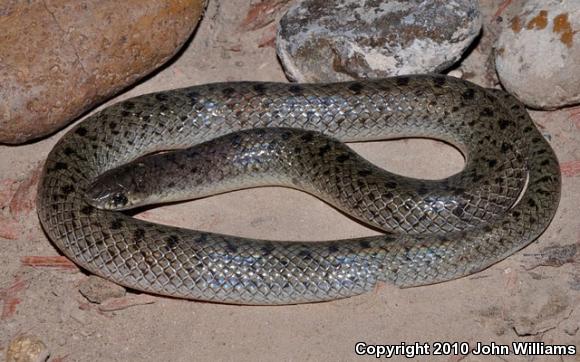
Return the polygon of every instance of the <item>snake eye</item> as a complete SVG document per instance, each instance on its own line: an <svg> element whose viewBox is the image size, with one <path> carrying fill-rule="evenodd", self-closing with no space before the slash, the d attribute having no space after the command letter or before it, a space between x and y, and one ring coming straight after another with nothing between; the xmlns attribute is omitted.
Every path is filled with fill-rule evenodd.
<svg viewBox="0 0 580 362"><path fill-rule="evenodd" d="M113 195L112 200L116 207L117 206L125 206L128 202L128 200L126 196L122 193L117 193Z"/></svg>

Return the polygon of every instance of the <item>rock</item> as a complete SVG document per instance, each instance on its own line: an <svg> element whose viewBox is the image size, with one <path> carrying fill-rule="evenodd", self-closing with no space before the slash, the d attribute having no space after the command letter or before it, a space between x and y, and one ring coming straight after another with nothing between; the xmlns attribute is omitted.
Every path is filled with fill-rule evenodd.
<svg viewBox="0 0 580 362"><path fill-rule="evenodd" d="M361 2L357 0L303 0L289 9L280 22L276 42L277 52L289 78L296 81L340 81L361 78L369 78L415 73L438 72L447 68L459 59L464 51L480 32L481 18L477 0L452 0L448 1L402 0L383 1L377 0Z"/></svg>
<svg viewBox="0 0 580 362"><path fill-rule="evenodd" d="M511 313L513 331L519 336L527 336L540 334L557 326L570 315L574 305L570 300L570 296L565 290L555 287L543 294L534 293L534 289L527 289L525 293L533 294L532 298L527 299L528 295L521 293L518 294L517 301L520 305L513 309ZM525 305L521 305L522 301L525 301Z"/></svg>
<svg viewBox="0 0 580 362"><path fill-rule="evenodd" d="M580 1L544 0L528 0L519 14L506 23L496 45L495 61L498 74L503 86L528 106L541 109L553 109L580 102L580 28Z"/></svg>
<svg viewBox="0 0 580 362"><path fill-rule="evenodd" d="M79 288L79 292L92 303L97 303L99 304L109 299L123 297L126 292L123 287L101 278L96 276L90 276L82 282Z"/></svg>
<svg viewBox="0 0 580 362"><path fill-rule="evenodd" d="M570 317L561 323L562 328L565 333L571 336L575 336L580 329L580 320L578 319L573 319L573 317Z"/></svg>
<svg viewBox="0 0 580 362"><path fill-rule="evenodd" d="M47 360L50 354L46 346L38 337L30 335L21 335L11 341L6 351L6 362L42 362Z"/></svg>
<svg viewBox="0 0 580 362"><path fill-rule="evenodd" d="M200 17L206 0L132 0L128 1L102 0L52 0L48 1L9 1L0 7L0 110L0 143L21 143L54 132L97 104L151 72L172 57L190 36Z"/></svg>
<svg viewBox="0 0 580 362"><path fill-rule="evenodd" d="M102 312L108 312L117 311L125 309L136 306L143 305L152 304L156 302L158 298L154 296L146 294L140 294L136 295L128 295L124 297L120 298L110 299L104 302L97 307Z"/></svg>

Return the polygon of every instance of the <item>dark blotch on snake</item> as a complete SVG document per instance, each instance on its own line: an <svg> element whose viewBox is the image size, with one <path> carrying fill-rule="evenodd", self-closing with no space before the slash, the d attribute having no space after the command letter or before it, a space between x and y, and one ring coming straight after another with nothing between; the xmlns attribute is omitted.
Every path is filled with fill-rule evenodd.
<svg viewBox="0 0 580 362"><path fill-rule="evenodd" d="M68 147L66 147L63 152L64 152L65 155L69 156L75 153L75 152L72 148Z"/></svg>
<svg viewBox="0 0 580 362"><path fill-rule="evenodd" d="M267 244L261 247L261 249L262 255L266 256L271 254L275 249L274 245L270 243Z"/></svg>
<svg viewBox="0 0 580 362"><path fill-rule="evenodd" d="M178 243L179 238L175 235L171 235L167 237L165 241L166 242L166 246L170 249L172 249L176 247Z"/></svg>
<svg viewBox="0 0 580 362"><path fill-rule="evenodd" d="M400 86L404 86L408 85L410 81L409 77L403 76L399 76L401 77L396 77L396 84Z"/></svg>
<svg viewBox="0 0 580 362"><path fill-rule="evenodd" d="M89 215L92 214L93 210L94 210L93 207L87 205L80 209L80 212L85 215Z"/></svg>
<svg viewBox="0 0 580 362"><path fill-rule="evenodd" d="M74 187L71 185L64 185L66 186L62 186L61 189L62 192L67 195L74 191Z"/></svg>
<svg viewBox="0 0 580 362"><path fill-rule="evenodd" d="M350 159L350 155L348 154L342 154L336 157L336 161L340 163L344 163L346 161Z"/></svg>
<svg viewBox="0 0 580 362"><path fill-rule="evenodd" d="M161 101L166 101L168 100L168 96L166 94L162 93L156 93L154 97L155 97L156 100Z"/></svg>
<svg viewBox="0 0 580 362"><path fill-rule="evenodd" d="M373 171L367 170L360 170L359 172L358 170L358 175L362 177L368 176L373 173L371 172Z"/></svg>
<svg viewBox="0 0 580 362"><path fill-rule="evenodd" d="M361 83L356 82L356 83L351 84L348 88L353 92L358 95L364 87Z"/></svg>
<svg viewBox="0 0 580 362"><path fill-rule="evenodd" d="M390 189L394 189L398 187L398 184L396 182L392 181L387 181L385 184L386 187Z"/></svg>
<svg viewBox="0 0 580 362"><path fill-rule="evenodd" d="M62 162L58 161L60 162L56 162L54 168L52 169L56 171L60 170L64 170L68 169L68 167L67 163Z"/></svg>
<svg viewBox="0 0 580 362"><path fill-rule="evenodd" d="M305 142L310 142L312 141L314 137L312 133L307 133L302 136L301 135L301 139Z"/></svg>
<svg viewBox="0 0 580 362"><path fill-rule="evenodd" d="M238 251L238 247L232 242L228 240L226 240L225 243L225 248L228 252L232 253L236 253Z"/></svg>
<svg viewBox="0 0 580 362"><path fill-rule="evenodd" d="M134 109L135 105L133 102L129 101L124 101L126 102L122 102L121 105L124 108L129 110Z"/></svg>
<svg viewBox="0 0 580 362"><path fill-rule="evenodd" d="M324 156L331 148L332 147L328 144L325 145L319 148L319 156Z"/></svg>
<svg viewBox="0 0 580 362"><path fill-rule="evenodd" d="M133 235L136 240L140 240L144 238L145 234L145 230L141 228L139 228L134 231Z"/></svg>
<svg viewBox="0 0 580 362"><path fill-rule="evenodd" d="M76 129L75 133L82 137L86 136L87 132L88 132L86 128L84 127L80 127Z"/></svg>
<svg viewBox="0 0 580 362"><path fill-rule="evenodd" d="M116 230L120 229L122 226L122 222L120 220L116 219L111 222L111 229Z"/></svg>
<svg viewBox="0 0 580 362"><path fill-rule="evenodd" d="M293 85L289 87L289 91L294 94L297 95L299 95L303 93L303 88L297 85Z"/></svg>
<svg viewBox="0 0 580 362"><path fill-rule="evenodd" d="M200 244L204 244L206 243L208 239L208 235L206 233L202 233L196 240L196 242Z"/></svg>
<svg viewBox="0 0 580 362"><path fill-rule="evenodd" d="M502 120L499 120L498 124L501 130L503 130L507 128L510 124L511 123L510 121L505 119L500 119Z"/></svg>
<svg viewBox="0 0 580 362"><path fill-rule="evenodd" d="M236 146L241 144L241 136L239 134L235 134L232 138L232 141L231 141L233 145L237 145Z"/></svg>
<svg viewBox="0 0 580 362"><path fill-rule="evenodd" d="M362 240L359 242L359 246L364 249L367 249L371 247L370 242L366 240Z"/></svg>
<svg viewBox="0 0 580 362"><path fill-rule="evenodd" d="M194 104L198 102L199 93L195 91L190 91L186 93L187 98L188 97L192 104Z"/></svg>
<svg viewBox="0 0 580 362"><path fill-rule="evenodd" d="M464 205L458 205L451 213L460 218L464 215L465 211L464 209Z"/></svg>
<svg viewBox="0 0 580 362"><path fill-rule="evenodd" d="M256 93L260 95L264 95L266 93L267 89L267 88L264 84L260 83L256 83L258 84L254 84L253 88Z"/></svg>
<svg viewBox="0 0 580 362"><path fill-rule="evenodd" d="M229 87L222 89L222 94L227 97L229 97L235 92L234 88L230 87Z"/></svg>
<svg viewBox="0 0 580 362"><path fill-rule="evenodd" d="M491 108L487 107L480 112L480 116L485 117L492 117L494 116L494 112Z"/></svg>
<svg viewBox="0 0 580 362"><path fill-rule="evenodd" d="M328 246L328 251L331 253L337 253L339 251L339 247L337 246L338 245L332 244Z"/></svg>
<svg viewBox="0 0 580 362"><path fill-rule="evenodd" d="M472 88L468 89L462 93L462 98L465 100L470 100L474 99L475 95L475 92Z"/></svg>
<svg viewBox="0 0 580 362"><path fill-rule="evenodd" d="M437 76L439 77L434 77L433 82L434 85L438 87L444 86L446 82L446 78L445 77L441 77Z"/></svg>
<svg viewBox="0 0 580 362"><path fill-rule="evenodd" d="M281 265L286 266L290 263L289 262L288 259L280 259L279 261Z"/></svg>

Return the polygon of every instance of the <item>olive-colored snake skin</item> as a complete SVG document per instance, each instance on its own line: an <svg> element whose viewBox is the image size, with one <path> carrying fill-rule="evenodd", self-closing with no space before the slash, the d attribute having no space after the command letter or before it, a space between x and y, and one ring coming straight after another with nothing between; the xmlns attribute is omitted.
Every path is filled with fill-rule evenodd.
<svg viewBox="0 0 580 362"><path fill-rule="evenodd" d="M287 84L244 82L205 85L144 95L115 104L80 123L60 140L48 157L39 187L38 212L47 234L66 255L83 268L122 285L144 291L192 299L242 304L287 304L331 300L368 292L380 281L404 287L435 283L478 272L526 246L544 231L556 211L560 195L560 174L556 156L519 103L501 91L486 90L463 80L437 75L419 75L337 84ZM102 210L91 205L122 208L134 202L148 203L203 195L262 184L276 184L303 189L387 233L382 236L308 243L256 240L158 225L132 218L118 211ZM403 137L431 137L455 144L466 157L465 170L441 181L423 181L390 174L364 161L340 142L395 138ZM106 194L112 187L105 177L91 185L98 176L149 153L199 145L183 153L163 153L137 161L165 167L166 171L132 171L111 177L131 190ZM169 173L167 180L158 177L160 173ZM238 130L260 129L229 134ZM88 203L87 192L93 199Z"/></svg>

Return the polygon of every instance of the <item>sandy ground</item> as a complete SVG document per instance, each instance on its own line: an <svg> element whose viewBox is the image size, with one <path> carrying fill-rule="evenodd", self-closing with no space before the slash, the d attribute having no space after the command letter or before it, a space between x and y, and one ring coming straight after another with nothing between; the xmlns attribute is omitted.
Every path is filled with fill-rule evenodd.
<svg viewBox="0 0 580 362"><path fill-rule="evenodd" d="M59 258L43 267L46 256L59 256L58 252L41 230L33 202L38 170L50 149L65 131L60 132L45 140L18 147L0 146L0 333L0 357L4 354L11 340L21 334L37 335L51 351L51 361L208 360L355 360L354 345L360 341L383 344L454 342L510 344L515 341L539 341L549 344L580 344L580 258L576 252L580 244L578 204L580 200L580 107L551 112L532 112L533 117L558 154L563 170L563 198L554 222L540 239L524 250L476 275L438 285L402 290L387 285L368 295L327 303L280 307L232 306L137 295L131 292L105 308L88 302L78 291L88 276ZM140 216L153 221L217 232L273 239L320 240L370 235L375 232L347 218L315 198L297 191L273 187L236 192L152 210ZM286 80L272 46L273 24L268 24L268 16L245 19L251 9L249 0L234 2L212 1L194 38L176 60L159 72L109 103L147 92L215 81L244 80ZM432 178L443 177L461 169L462 157L455 149L434 141L407 140L353 145L356 150L376 164L406 175ZM483 85L490 76L485 71L485 55L489 50L491 30L464 62L465 75ZM469 356L439 356L437 360L464 361L548 360L543 356ZM482 1L489 25L492 14L500 10L501 1ZM579 354L562 359L580 361Z"/></svg>

